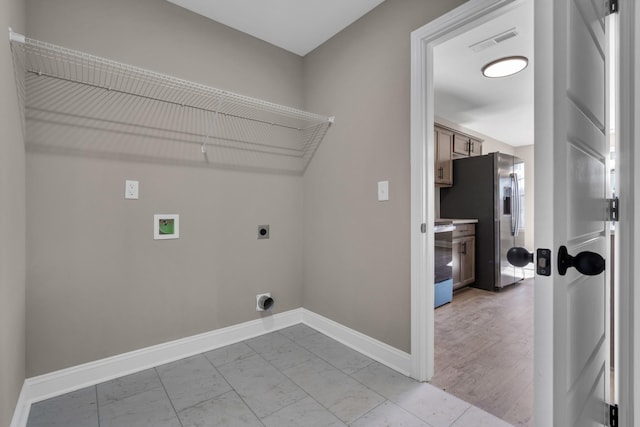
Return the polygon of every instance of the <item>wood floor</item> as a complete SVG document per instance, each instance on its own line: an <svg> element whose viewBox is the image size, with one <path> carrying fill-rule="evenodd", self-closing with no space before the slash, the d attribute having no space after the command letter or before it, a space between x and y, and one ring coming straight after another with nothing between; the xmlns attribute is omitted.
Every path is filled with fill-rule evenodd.
<svg viewBox="0 0 640 427"><path fill-rule="evenodd" d="M470 288L455 294L452 302L435 310L435 375L432 380L432 384L516 426L532 426L533 404L533 339L534 305L533 279L527 279L496 293Z"/></svg>

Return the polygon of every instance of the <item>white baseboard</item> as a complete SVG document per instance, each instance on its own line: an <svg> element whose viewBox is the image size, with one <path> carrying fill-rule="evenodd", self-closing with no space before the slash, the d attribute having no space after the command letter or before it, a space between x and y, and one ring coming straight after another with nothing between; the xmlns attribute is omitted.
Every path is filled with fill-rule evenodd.
<svg viewBox="0 0 640 427"><path fill-rule="evenodd" d="M303 323L365 355L405 375L409 375L411 363L410 355L352 329L303 308L299 308L248 322L126 353L26 379L19 398L10 427L26 427L31 404L53 397L61 395L119 377L137 372L239 342L274 331L298 324Z"/></svg>
<svg viewBox="0 0 640 427"><path fill-rule="evenodd" d="M410 376L411 366L411 355L359 332L306 309L302 309L302 322L316 330L381 363L407 376Z"/></svg>
<svg viewBox="0 0 640 427"><path fill-rule="evenodd" d="M16 406L10 426L11 427L25 427L27 423L31 405L28 395L28 386L25 381L21 390Z"/></svg>
<svg viewBox="0 0 640 427"><path fill-rule="evenodd" d="M295 309L289 311L232 326L134 351L99 360L27 379L25 383L27 388L29 403L33 403L126 375L130 374L211 350L229 345L273 331L297 324L302 321L302 309Z"/></svg>

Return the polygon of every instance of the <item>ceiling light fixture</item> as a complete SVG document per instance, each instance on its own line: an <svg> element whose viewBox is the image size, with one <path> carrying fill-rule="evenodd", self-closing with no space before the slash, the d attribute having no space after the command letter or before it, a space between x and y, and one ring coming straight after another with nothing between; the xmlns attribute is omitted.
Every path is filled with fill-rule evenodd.
<svg viewBox="0 0 640 427"><path fill-rule="evenodd" d="M493 78L506 77L518 73L528 66L528 59L523 56L510 56L493 61L489 63L482 68L482 72L485 77Z"/></svg>

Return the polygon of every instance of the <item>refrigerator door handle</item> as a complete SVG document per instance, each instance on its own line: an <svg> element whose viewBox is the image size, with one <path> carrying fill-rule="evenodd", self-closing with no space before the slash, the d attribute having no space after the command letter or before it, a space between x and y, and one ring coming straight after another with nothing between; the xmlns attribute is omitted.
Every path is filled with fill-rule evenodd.
<svg viewBox="0 0 640 427"><path fill-rule="evenodd" d="M510 214L511 214L510 218L511 224L511 232L512 236L516 235L516 197L515 174L511 173L510 176L512 182L511 187L511 198L510 202L511 206L510 205L511 210Z"/></svg>
<svg viewBox="0 0 640 427"><path fill-rule="evenodd" d="M517 236L520 228L521 227L520 223L521 209L521 200L520 196L519 181L517 173L512 174L514 178L515 192L515 198L516 214L515 221L514 236Z"/></svg>

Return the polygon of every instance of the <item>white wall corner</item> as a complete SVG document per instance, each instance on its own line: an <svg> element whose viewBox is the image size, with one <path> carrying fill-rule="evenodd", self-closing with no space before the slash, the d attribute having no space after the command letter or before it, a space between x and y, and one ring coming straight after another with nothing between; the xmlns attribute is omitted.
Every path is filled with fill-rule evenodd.
<svg viewBox="0 0 640 427"><path fill-rule="evenodd" d="M21 390L10 426L11 427L25 427L27 423L31 406L28 394L28 385L25 381Z"/></svg>
<svg viewBox="0 0 640 427"><path fill-rule="evenodd" d="M409 354L380 341L366 335L306 309L302 309L302 322L308 326L322 333L376 361L404 375L409 376L411 369L411 358Z"/></svg>

